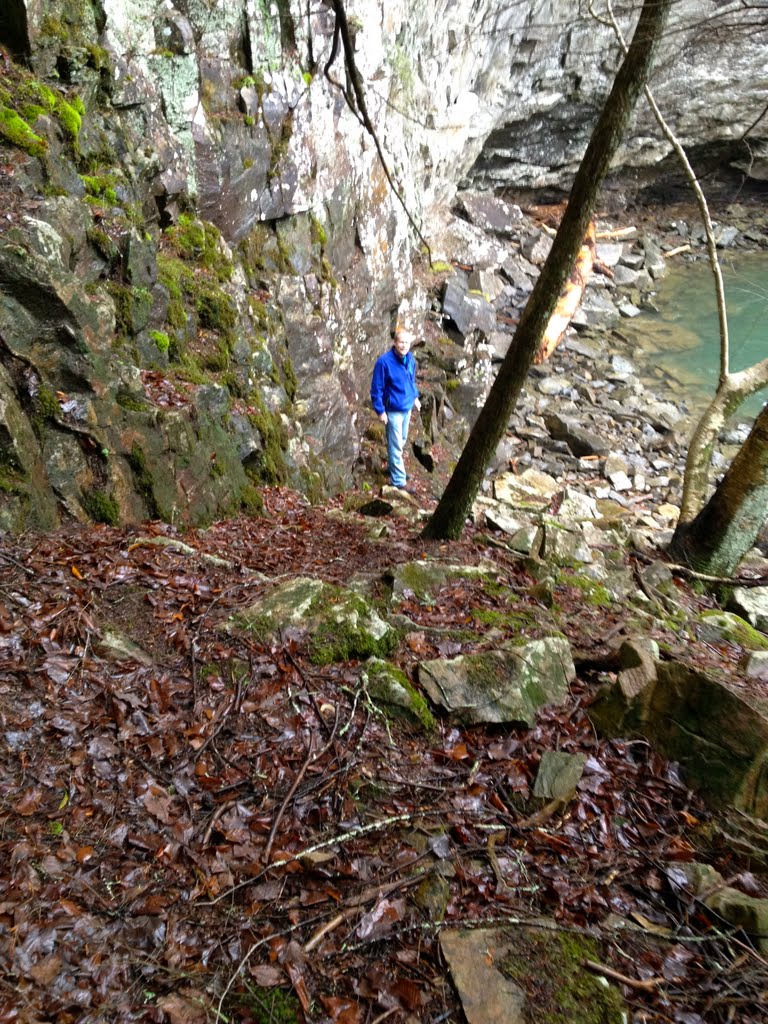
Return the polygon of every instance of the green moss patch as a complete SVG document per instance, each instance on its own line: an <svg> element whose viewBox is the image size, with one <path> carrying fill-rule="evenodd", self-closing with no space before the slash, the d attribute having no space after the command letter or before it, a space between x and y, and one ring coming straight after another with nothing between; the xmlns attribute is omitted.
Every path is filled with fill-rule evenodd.
<svg viewBox="0 0 768 1024"><path fill-rule="evenodd" d="M339 661L360 660L373 656L384 658L395 649L399 640L398 632L380 618L373 606L353 591L307 577L299 577L277 585L257 603L234 616L229 623L230 629L252 631L262 643L272 636L281 636L288 630L300 630L306 634L310 657L315 664L328 664Z"/></svg>
<svg viewBox="0 0 768 1024"><path fill-rule="evenodd" d="M601 962L602 957L597 943L586 937L570 933L528 928L504 931L507 946L499 967L501 972L525 992L529 1024L623 1024L626 1019L626 1006L617 989L586 970L583 965L585 960Z"/></svg>
<svg viewBox="0 0 768 1024"><path fill-rule="evenodd" d="M714 610L702 612L697 621L697 631L701 639L710 642L724 642L733 644L751 651L768 651L768 636L754 628L745 620L733 613Z"/></svg>
<svg viewBox="0 0 768 1024"><path fill-rule="evenodd" d="M428 734L436 731L436 721L425 698L410 681L404 672L390 663L376 658L372 658L366 664L365 673L367 677L369 693L374 701L386 704L395 717L402 718L423 728Z"/></svg>
<svg viewBox="0 0 768 1024"><path fill-rule="evenodd" d="M97 489L83 496L83 506L92 520L114 526L120 525L120 512L119 505L116 499L103 490Z"/></svg>

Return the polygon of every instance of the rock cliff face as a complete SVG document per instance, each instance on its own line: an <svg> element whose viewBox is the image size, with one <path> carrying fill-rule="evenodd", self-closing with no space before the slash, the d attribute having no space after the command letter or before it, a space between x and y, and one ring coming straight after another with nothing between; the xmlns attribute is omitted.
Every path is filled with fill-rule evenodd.
<svg viewBox="0 0 768 1024"><path fill-rule="evenodd" d="M0 32L4 70L0 85L0 406L0 527L49 526L65 514L117 521L153 516L197 522L258 502L258 484L288 479L313 492L344 487L359 455L360 418L372 359L387 345L392 319L423 311L426 299L414 286L410 261L418 243L357 110L350 109L353 70L345 66L333 3L298 0L95 0L6 0ZM348 0L348 31L370 118L404 202L432 242L436 210L449 203L460 180L527 186L568 184L619 58L613 35L563 2L472 0ZM657 91L687 143L728 144L758 117L766 49L754 32L746 40L729 22L738 4L683 0L667 45ZM621 156L626 167L654 163L666 153L642 115ZM759 138L751 146L752 169L759 173Z"/></svg>

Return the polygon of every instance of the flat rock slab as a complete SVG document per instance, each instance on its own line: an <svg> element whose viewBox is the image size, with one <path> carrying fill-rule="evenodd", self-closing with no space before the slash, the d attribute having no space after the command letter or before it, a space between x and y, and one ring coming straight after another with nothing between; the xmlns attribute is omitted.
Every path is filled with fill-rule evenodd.
<svg viewBox="0 0 768 1024"><path fill-rule="evenodd" d="M547 800L560 800L570 798L574 793L578 784L582 777L587 758L586 754L572 754L562 751L546 751L542 754L532 794L536 797Z"/></svg>
<svg viewBox="0 0 768 1024"><path fill-rule="evenodd" d="M440 945L461 1001L468 1024L527 1024L526 998L522 989L502 974L496 965L495 953L504 951L505 943L499 948L500 933L494 930L482 929L478 930L443 931L440 936Z"/></svg>
<svg viewBox="0 0 768 1024"><path fill-rule="evenodd" d="M502 928L444 930L440 935L440 946L460 998L468 1024L542 1024L559 1020L571 1024L622 1024L626 1019L626 1007L616 987L608 985L584 969L583 960L601 960L600 949L594 940L561 932L547 922L533 923Z"/></svg>
<svg viewBox="0 0 768 1024"><path fill-rule="evenodd" d="M537 711L545 705L563 703L568 693L568 685L575 677L575 670L568 641L561 637L549 637L519 646L460 656L454 659L433 660L419 664L419 682L433 702L447 711L452 720L465 725L484 723L522 723L531 728L535 723Z"/></svg>

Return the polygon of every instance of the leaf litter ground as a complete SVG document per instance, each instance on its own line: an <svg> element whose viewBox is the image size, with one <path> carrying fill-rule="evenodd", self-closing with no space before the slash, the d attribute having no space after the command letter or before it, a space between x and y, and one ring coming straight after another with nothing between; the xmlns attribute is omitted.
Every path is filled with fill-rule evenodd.
<svg viewBox="0 0 768 1024"><path fill-rule="evenodd" d="M595 688L588 672L575 681L568 707L544 710L534 729L495 727L459 729L440 721L432 736L386 717L362 687L359 662L314 666L299 632L269 646L223 631L222 622L265 590L264 578L310 575L339 584L360 573L382 577L395 565L425 555L470 565L492 558L500 575L493 594L471 578L445 587L431 606L408 597L395 609L415 623L392 658L413 680L418 660L483 650L504 636L504 616L489 630L487 612L509 610L508 635L519 633L522 612L545 632L548 611L535 601L524 565L473 531L455 545L424 544L413 524L393 518L385 541L370 540L364 517L331 515L287 490L267 492L267 516L226 522L181 538L169 527L153 523L140 531L78 526L6 543L0 553L0 674L2 830L0 834L0 1022L242 1022L296 1019L315 1022L462 1021L463 1015L436 940L441 927L505 925L547 917L556 927L597 937L604 965L632 982L621 986L634 1021L691 1023L767 1021L768 966L744 937L711 919L679 883L673 864L697 858L705 834L713 837L708 812L646 743L598 739L585 713ZM567 584L557 592L561 627L586 658L598 661L621 633L621 608L592 608ZM572 801L554 808L531 799L541 753L550 750L585 754L587 767ZM755 896L767 891L753 864L712 840L706 854L732 885ZM663 639L689 661L722 667L726 652L664 634ZM115 633L138 645L127 654L114 651Z"/></svg>

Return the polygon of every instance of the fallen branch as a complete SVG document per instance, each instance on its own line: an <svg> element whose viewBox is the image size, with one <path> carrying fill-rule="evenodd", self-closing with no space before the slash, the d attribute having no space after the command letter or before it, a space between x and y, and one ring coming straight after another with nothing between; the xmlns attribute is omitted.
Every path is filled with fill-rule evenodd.
<svg viewBox="0 0 768 1024"><path fill-rule="evenodd" d="M687 566L677 563L666 563L667 568L673 573L701 581L728 586L735 586L749 588L768 586L768 577L745 578L741 577L725 577L710 575L696 571Z"/></svg>
<svg viewBox="0 0 768 1024"><path fill-rule="evenodd" d="M421 882L427 871L420 871L412 877L376 887L372 890L367 890L359 896L349 905L318 929L303 947L304 953L309 953L317 947L324 937L359 911L360 907L370 902L389 895L394 892Z"/></svg>
<svg viewBox="0 0 768 1024"><path fill-rule="evenodd" d="M594 973L600 974L628 987L641 991L649 992L653 991L665 982L664 977L654 977L642 980L631 978L619 972L612 968L590 960L585 960L582 965Z"/></svg>
<svg viewBox="0 0 768 1024"><path fill-rule="evenodd" d="M686 243L678 246L668 251L664 254L666 259L678 255L691 251L691 245Z"/></svg>
<svg viewBox="0 0 768 1024"><path fill-rule="evenodd" d="M321 850L337 845L341 845L362 835L385 828L393 824L410 821L429 812L419 809L415 811L392 816L361 826L342 835L337 835L282 859L273 862L265 867L261 874L247 879L228 889L214 899L201 904L201 906L213 906L225 899L229 898L237 891L245 886L252 885L267 871L293 863Z"/></svg>
<svg viewBox="0 0 768 1024"><path fill-rule="evenodd" d="M7 563L13 565L29 576L34 576L35 572L5 552L0 552L0 558Z"/></svg>
<svg viewBox="0 0 768 1024"><path fill-rule="evenodd" d="M600 240L604 240L616 238L623 238L636 233L637 229L635 226L629 226L624 228L602 231L596 233L596 239Z"/></svg>

